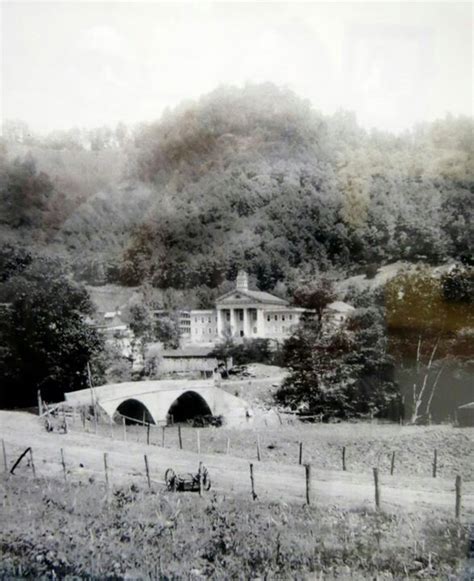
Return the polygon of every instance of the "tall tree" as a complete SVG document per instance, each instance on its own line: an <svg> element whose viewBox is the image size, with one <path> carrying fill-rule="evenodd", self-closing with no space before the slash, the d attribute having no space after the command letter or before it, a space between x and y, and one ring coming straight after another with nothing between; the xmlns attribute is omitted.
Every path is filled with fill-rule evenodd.
<svg viewBox="0 0 474 581"><path fill-rule="evenodd" d="M334 287L332 282L326 278L319 278L319 280L299 287L294 291L294 300L296 305L315 312L318 320L318 327L320 327L324 311L328 305L336 299Z"/></svg>
<svg viewBox="0 0 474 581"><path fill-rule="evenodd" d="M104 347L96 330L85 319L94 311L85 289L66 277L60 265L52 260L35 257L30 265L16 270L0 287L0 297L3 307L0 311L0 360L1 406L20 406L24 407L36 404L36 393L39 388L44 399L51 401L61 401L65 392L87 387L87 362Z"/></svg>
<svg viewBox="0 0 474 581"><path fill-rule="evenodd" d="M380 314L374 309L361 309L348 321L346 326L333 332L323 328L317 319L308 319L301 324L294 335L285 342L283 349L283 361L289 369L289 373L275 397L277 402L293 409L310 414L320 414L325 418L346 418L379 415L387 411L393 401L398 398L398 390L393 381L391 361L386 352L386 339Z"/></svg>

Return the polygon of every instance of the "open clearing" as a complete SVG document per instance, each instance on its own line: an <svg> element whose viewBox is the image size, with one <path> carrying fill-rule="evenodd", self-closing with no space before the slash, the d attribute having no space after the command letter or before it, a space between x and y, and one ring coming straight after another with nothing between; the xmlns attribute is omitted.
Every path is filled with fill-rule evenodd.
<svg viewBox="0 0 474 581"><path fill-rule="evenodd" d="M474 486L471 467L466 463L472 455L474 430L456 430L446 426L421 428L362 424L282 426L258 430L263 461L255 461L255 429L200 428L201 455L195 453L197 428L182 428L183 450L178 449L177 427L165 428L165 448L157 444L163 430L154 428L150 445L146 445L146 429L130 425L124 442L122 426L100 426L98 434L85 432L78 420L67 434L47 433L38 417L22 412L0 412L0 437L4 440L9 468L24 449L32 446L36 479L26 457L11 476L0 476L0 520L0 578L72 578L157 579L308 579L460 579L470 566L466 559L468 526L474 519ZM208 494L166 492L162 477L169 466L180 472L196 473L200 459L209 470L213 486ZM304 441L305 461L310 457L313 468L311 507L305 504L305 472L297 458L298 442ZM463 476L462 522L454 520L454 480L459 470ZM372 466L378 465L381 477L382 512L375 511ZM401 463L392 477L386 462L386 450L398 449ZM438 446L440 461L438 478L431 477L430 459L434 443ZM254 462L257 500L251 500L248 461ZM145 474L144 453L148 456L152 479L150 491ZM347 472L340 465L341 445L347 446ZM105 487L104 452L108 452L109 491ZM62 447L67 467L65 484L61 460ZM231 453L225 454L227 437L232 441Z"/></svg>
<svg viewBox="0 0 474 581"><path fill-rule="evenodd" d="M377 455L370 456L362 468L360 455L367 454L367 447L379 434L379 444L387 434L392 445L396 442L394 434L403 435L403 430L407 430L407 440L425 442L412 448L424 450L425 476L407 473L407 467L391 477L384 457L379 463L382 489L382 505L385 511L391 512L400 510L417 511L441 509L450 512L454 511L454 486L456 473L463 473L463 517L468 522L474 520L474 483L472 479L472 455L474 430L454 430L450 428L401 428L397 426L361 426L348 424L333 426L289 426L267 433L260 431L262 446L262 462L256 462L254 453L244 458L232 454L202 453L199 457L191 440L197 429L185 428L184 450L173 447L147 446L145 442L125 441L72 429L68 434L47 433L36 416L19 412L0 412L0 437L4 439L10 466L15 458L30 445L33 449L36 471L39 476L48 477L62 476L60 449L63 448L70 480L104 482L103 453L107 452L111 483L119 485L145 481L144 454L148 455L153 482L160 483L167 468L172 467L178 472L196 472L200 458L209 470L215 491L246 496L250 495L249 461L254 462L256 492L260 500L303 504L305 497L304 467L297 464L297 436L309 440L312 433L314 440L313 449L304 453L311 455L313 470L312 484L314 504L330 504L341 508L374 507L374 491L371 461ZM326 463L322 461L322 450L333 448L340 451L340 440L350 436L353 443L359 428L360 448L355 462L355 447L348 449L348 471L333 467L331 457ZM292 436L292 460L268 456L265 444L278 434L281 439ZM426 443L426 434L435 434L441 456L448 466L442 464L438 478L431 477L430 467L431 449ZM234 430L226 432L233 436L232 451L236 446L243 455L247 438L250 448L254 446L255 433L250 430ZM23 461L15 473L14 479L31 471ZM226 430L200 430L212 436L225 436ZM453 435L463 441L465 446L455 448L450 439ZM209 449L204 436L200 450L206 453ZM169 446L173 446L170 434L177 431L174 427L167 436ZM370 438L363 437L363 432L372 434ZM239 436L244 443L238 448ZM443 451L443 443L448 447Z"/></svg>

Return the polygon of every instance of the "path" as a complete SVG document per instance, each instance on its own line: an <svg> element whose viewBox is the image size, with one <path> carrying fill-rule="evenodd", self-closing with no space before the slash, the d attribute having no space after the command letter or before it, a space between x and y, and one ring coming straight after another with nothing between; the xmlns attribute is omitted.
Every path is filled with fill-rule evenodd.
<svg viewBox="0 0 474 581"><path fill-rule="evenodd" d="M103 453L107 451L110 470L109 480L115 484L139 482L146 486L143 454L148 454L152 480L161 484L166 468L172 467L178 472L197 472L199 456L193 452L174 450L132 442L117 441L97 435L75 431L63 435L46 432L37 417L25 413L0 411L0 438L4 438L10 465L28 445L33 448L36 468L38 476L63 476L59 449L63 447L70 478L85 481L91 477L98 481L104 481ZM454 479L381 475L382 495L382 507L388 511L398 511L402 508L407 511L442 510L454 514ZM361 507L374 508L374 490L373 481L370 474L323 470L313 466L313 498L316 505L335 505L346 508ZM303 503L305 498L305 481L304 468L295 464L263 462L254 462L257 495L261 500L270 501ZM210 473L214 490L225 493L250 495L249 461L224 454L201 454L201 459ZM474 518L474 482L463 482L463 519L471 522ZM18 475L27 470L25 465L18 469Z"/></svg>

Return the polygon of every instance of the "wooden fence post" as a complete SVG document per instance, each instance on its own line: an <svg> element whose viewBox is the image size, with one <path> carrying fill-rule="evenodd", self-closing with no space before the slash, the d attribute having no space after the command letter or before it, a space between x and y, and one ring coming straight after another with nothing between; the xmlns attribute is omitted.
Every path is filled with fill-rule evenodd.
<svg viewBox="0 0 474 581"><path fill-rule="evenodd" d="M66 465L63 448L61 448L60 451L61 457L61 461L63 472L64 480L67 481L67 472Z"/></svg>
<svg viewBox="0 0 474 581"><path fill-rule="evenodd" d="M162 429L162 446L164 449L165 443L165 426L163 426Z"/></svg>
<svg viewBox="0 0 474 581"><path fill-rule="evenodd" d="M147 426L147 445L150 445L150 424L148 421Z"/></svg>
<svg viewBox="0 0 474 581"><path fill-rule="evenodd" d="M3 457L4 471L8 473L8 466L6 450L4 439L2 439L2 451Z"/></svg>
<svg viewBox="0 0 474 581"><path fill-rule="evenodd" d="M146 474L148 486L149 490L151 487L151 481L149 467L148 459L147 455L144 455L144 460L145 464Z"/></svg>
<svg viewBox="0 0 474 581"><path fill-rule="evenodd" d="M255 492L255 485L254 476L253 465L254 464L250 463L250 475L251 485L252 499L255 500L257 499L257 495Z"/></svg>
<svg viewBox="0 0 474 581"><path fill-rule="evenodd" d="M306 502L309 506L311 503L311 464L309 463L305 464L305 468L306 488Z"/></svg>
<svg viewBox="0 0 474 581"><path fill-rule="evenodd" d="M434 452L433 462L432 469L432 474L433 478L436 478L437 474L437 449L435 449Z"/></svg>
<svg viewBox="0 0 474 581"><path fill-rule="evenodd" d="M43 413L43 407L41 395L41 392L38 388L37 392L38 410L38 414L40 417Z"/></svg>
<svg viewBox="0 0 474 581"><path fill-rule="evenodd" d="M303 444L301 441L299 444L299 465L302 465L303 449Z"/></svg>
<svg viewBox="0 0 474 581"><path fill-rule="evenodd" d="M374 467L373 470L374 477L375 491L375 498L376 510L380 510L381 499L380 488L378 470L379 469Z"/></svg>
<svg viewBox="0 0 474 581"><path fill-rule="evenodd" d="M392 452L391 463L390 474L393 476L395 464L395 451Z"/></svg>
<svg viewBox="0 0 474 581"><path fill-rule="evenodd" d="M261 461L261 456L260 441L259 434L257 434L257 460L260 461Z"/></svg>
<svg viewBox="0 0 474 581"><path fill-rule="evenodd" d="M181 429L181 425L178 425L178 429L179 447L181 451L183 449L182 436Z"/></svg>
<svg viewBox="0 0 474 581"><path fill-rule="evenodd" d="M125 417L122 417L122 421L123 435L123 441L127 442L127 436L126 421Z"/></svg>
<svg viewBox="0 0 474 581"><path fill-rule="evenodd" d="M113 418L110 418L110 428L111 438L113 441L114 437L114 425Z"/></svg>
<svg viewBox="0 0 474 581"><path fill-rule="evenodd" d="M198 478L199 480L199 496L202 496L203 491L202 474L202 462L199 462Z"/></svg>
<svg viewBox="0 0 474 581"><path fill-rule="evenodd" d="M459 520L461 516L462 493L462 477L459 475L456 476L455 487L456 500L455 505L455 517Z"/></svg>
<svg viewBox="0 0 474 581"><path fill-rule="evenodd" d="M104 465L105 479L106 487L108 491L109 485L108 464L108 454L104 452L103 457Z"/></svg>
<svg viewBox="0 0 474 581"><path fill-rule="evenodd" d="M345 471L346 471L346 448L347 447L343 446L342 451L342 470Z"/></svg>
<svg viewBox="0 0 474 581"><path fill-rule="evenodd" d="M199 456L201 452L200 441L200 432L198 427L196 432L197 444L197 452Z"/></svg>
<svg viewBox="0 0 474 581"><path fill-rule="evenodd" d="M65 429L65 433L68 433L69 428L68 421L64 408L63 408L62 412L64 431Z"/></svg>
<svg viewBox="0 0 474 581"><path fill-rule="evenodd" d="M30 452L29 450L30 456L31 466L33 474L33 477L36 478L36 471L33 456L33 452L31 448L30 447Z"/></svg>

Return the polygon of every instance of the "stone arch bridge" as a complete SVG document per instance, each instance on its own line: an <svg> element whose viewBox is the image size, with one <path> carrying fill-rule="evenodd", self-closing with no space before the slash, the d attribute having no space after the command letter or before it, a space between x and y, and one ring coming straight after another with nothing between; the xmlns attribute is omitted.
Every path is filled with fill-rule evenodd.
<svg viewBox="0 0 474 581"><path fill-rule="evenodd" d="M73 406L88 405L93 404L93 399L111 419L116 412L133 420L142 421L144 417L147 422L164 425L172 415L175 422L184 421L200 415L222 415L226 421L239 420L245 418L249 409L248 404L243 400L226 392L215 385L213 381L187 380L158 380L150 381L129 382L105 385L89 389L66 393L65 398L67 403Z"/></svg>

